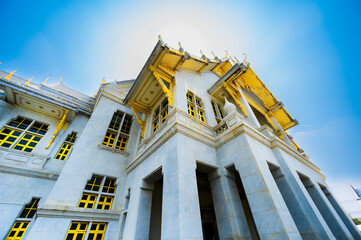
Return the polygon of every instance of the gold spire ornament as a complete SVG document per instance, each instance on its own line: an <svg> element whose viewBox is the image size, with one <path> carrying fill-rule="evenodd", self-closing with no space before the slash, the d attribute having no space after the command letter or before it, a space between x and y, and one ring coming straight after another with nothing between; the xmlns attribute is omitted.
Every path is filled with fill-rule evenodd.
<svg viewBox="0 0 361 240"><path fill-rule="evenodd" d="M10 79L12 76L17 70L15 70L10 73L8 73L10 74L3 79L11 80Z"/></svg>
<svg viewBox="0 0 361 240"><path fill-rule="evenodd" d="M28 86L33 78L32 76L31 78L24 84Z"/></svg>
<svg viewBox="0 0 361 240"><path fill-rule="evenodd" d="M48 80L49 79L51 75L49 75L42 84L43 85L45 85Z"/></svg>
<svg viewBox="0 0 361 240"><path fill-rule="evenodd" d="M245 53L242 53L242 55L244 55L243 63L246 64L248 63L246 60L247 57Z"/></svg>
<svg viewBox="0 0 361 240"><path fill-rule="evenodd" d="M235 58L238 64L240 64L239 60L238 60L236 56Z"/></svg>

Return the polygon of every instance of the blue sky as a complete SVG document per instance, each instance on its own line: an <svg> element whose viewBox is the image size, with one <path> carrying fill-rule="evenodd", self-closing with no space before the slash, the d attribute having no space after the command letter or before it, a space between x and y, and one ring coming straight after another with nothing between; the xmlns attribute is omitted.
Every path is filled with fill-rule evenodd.
<svg viewBox="0 0 361 240"><path fill-rule="evenodd" d="M93 95L104 76L107 81L132 79L136 77L156 43L159 33L169 45L177 47L179 40L187 51L200 55L199 49L211 58L211 49L220 57L225 56L225 50L240 60L244 51L252 67L277 98L284 103L286 108L300 123L290 131L294 138L326 176L330 185L336 184L347 179L355 186L361 187L361 146L360 142L361 126L360 64L361 48L361 3L357 1L213 1L91 1L36 1L0 1L0 27L2 34L0 38L0 68L7 71L18 69L17 75L28 79L34 75L33 81L40 83L50 74L50 82L58 81L62 75L65 84L87 94Z"/></svg>

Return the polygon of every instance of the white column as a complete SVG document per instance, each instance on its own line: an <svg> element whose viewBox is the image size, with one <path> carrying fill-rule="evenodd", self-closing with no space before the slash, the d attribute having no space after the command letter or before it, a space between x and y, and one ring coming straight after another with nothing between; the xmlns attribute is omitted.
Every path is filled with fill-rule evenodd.
<svg viewBox="0 0 361 240"><path fill-rule="evenodd" d="M196 172L196 161L194 160L193 151L186 150L182 135L176 134L178 135L173 136L177 138L177 158L171 158L166 160L162 168L163 170L163 196L162 219L162 235L161 239L167 240L180 239L203 239L201 218L198 194Z"/></svg>
<svg viewBox="0 0 361 240"><path fill-rule="evenodd" d="M310 179L304 179L303 182L307 190L326 222L327 223L336 239L353 239L352 235L351 234L341 220L335 211L332 207L332 206L323 193L318 184L314 184Z"/></svg>
<svg viewBox="0 0 361 240"><path fill-rule="evenodd" d="M259 235L261 239L271 239L275 238L279 239L283 238L294 239L302 239L297 228L277 186L269 169L267 162L262 159L256 159L256 158L245 135L238 136L238 144L245 147L241 148L240 156L235 163L235 169L239 172L244 188L254 219Z"/></svg>
<svg viewBox="0 0 361 240"><path fill-rule="evenodd" d="M226 176L220 176L214 171L209 178L210 182L213 200L217 223L219 235L220 239L232 239L236 236L239 236L240 239L250 239L251 237L247 222L235 181L235 176L229 170Z"/></svg>
<svg viewBox="0 0 361 240"><path fill-rule="evenodd" d="M299 209L302 213L297 215L296 217L300 218L303 216L307 222L302 226L305 227L308 225L310 225L314 232L314 233L318 235L320 239L335 239L330 229L310 197L309 196L297 174L296 171L291 170L290 166L287 163L282 154L281 150L277 148L273 150L280 164L280 166L284 175L284 184L287 184L289 187L289 192L286 197L289 198L293 197L292 204L296 207L297 203ZM287 199L284 200L287 201Z"/></svg>
<svg viewBox="0 0 361 240"><path fill-rule="evenodd" d="M329 201L339 216L354 238L359 240L361 239L361 235L360 232L354 223L351 219L350 216L347 215L344 210L339 204L334 197L331 192L329 192L327 188L322 189L322 190Z"/></svg>

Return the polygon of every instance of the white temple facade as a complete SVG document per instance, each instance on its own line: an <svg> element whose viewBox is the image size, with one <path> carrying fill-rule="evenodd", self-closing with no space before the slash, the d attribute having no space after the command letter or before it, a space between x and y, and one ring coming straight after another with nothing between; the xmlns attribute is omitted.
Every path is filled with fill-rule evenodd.
<svg viewBox="0 0 361 240"><path fill-rule="evenodd" d="M11 73L0 71L0 211L0 236L4 239L50 240L79 239L117 239L338 239L361 239L359 231L329 190L324 176L286 131L298 124L257 76L247 62L232 62L230 58L195 57L182 49L172 49L160 39L136 79L103 83L92 98L66 86L62 82L35 84Z"/></svg>

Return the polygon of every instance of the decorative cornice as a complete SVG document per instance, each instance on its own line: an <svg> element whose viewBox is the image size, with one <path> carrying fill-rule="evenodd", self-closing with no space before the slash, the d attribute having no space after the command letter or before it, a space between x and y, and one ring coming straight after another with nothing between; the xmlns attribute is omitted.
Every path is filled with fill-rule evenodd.
<svg viewBox="0 0 361 240"><path fill-rule="evenodd" d="M29 177L38 178L54 181L58 180L59 174L48 172L32 170L28 169L24 169L15 167L12 167L0 165L0 172L3 173L11 174Z"/></svg>
<svg viewBox="0 0 361 240"><path fill-rule="evenodd" d="M128 174L133 170L161 146L165 143L174 135L178 132L214 148L218 148L224 144L242 134L246 134L269 148L279 148L290 155L303 164L307 166L323 177L325 176L320 173L320 169L281 140L276 137L269 138L242 119L241 115L238 113L231 114L224 119L225 120L235 118L239 119L228 129L217 136L212 136L204 132L191 127L191 125L179 120L179 116L186 117L190 121L195 121L192 117L178 109L174 109L169 115L163 131L159 131L158 134L151 135L151 138L145 140L145 145L151 144L148 146L144 146L146 149L139 148L140 152L136 158L125 167ZM203 127L212 129L212 127L205 123L201 122L200 123ZM260 129L263 130L262 126Z"/></svg>
<svg viewBox="0 0 361 240"><path fill-rule="evenodd" d="M40 206L37 210L37 217L58 218L62 218L82 220L93 221L118 221L121 215L121 211L107 210L92 209L88 209L72 207L62 207L62 208L55 206Z"/></svg>

